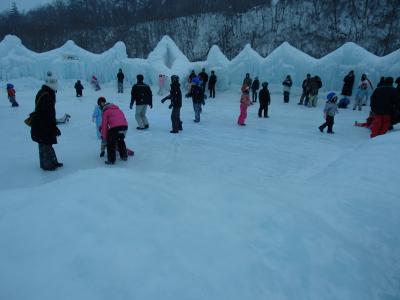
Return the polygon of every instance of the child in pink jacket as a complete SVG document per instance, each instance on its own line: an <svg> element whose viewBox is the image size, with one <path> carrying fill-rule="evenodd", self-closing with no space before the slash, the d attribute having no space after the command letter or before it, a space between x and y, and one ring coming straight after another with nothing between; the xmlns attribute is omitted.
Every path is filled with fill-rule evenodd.
<svg viewBox="0 0 400 300"><path fill-rule="evenodd" d="M116 160L116 146L118 149L119 155L122 160L127 160L127 151L124 139L128 128L128 124L123 112L119 108L119 107L111 103L107 103L104 97L100 103L100 105L102 108L102 118L101 133L102 139L107 141L107 161L104 162L107 164L114 164Z"/></svg>
<svg viewBox="0 0 400 300"><path fill-rule="evenodd" d="M247 108L252 104L250 100L249 93L249 86L245 85L243 85L241 89L242 93L242 95L240 101L240 114L237 122L239 126L245 126L246 124L244 123L247 117Z"/></svg>

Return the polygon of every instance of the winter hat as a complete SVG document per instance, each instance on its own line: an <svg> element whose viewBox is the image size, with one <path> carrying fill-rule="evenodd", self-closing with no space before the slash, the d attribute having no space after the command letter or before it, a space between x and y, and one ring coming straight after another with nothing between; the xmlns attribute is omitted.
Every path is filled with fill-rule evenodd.
<svg viewBox="0 0 400 300"><path fill-rule="evenodd" d="M242 93L250 92L249 91L249 86L247 85L243 85L241 88Z"/></svg>
<svg viewBox="0 0 400 300"><path fill-rule="evenodd" d="M139 82L143 82L144 78L145 77L141 74L139 74L135 77L137 77L137 81Z"/></svg>
<svg viewBox="0 0 400 300"><path fill-rule="evenodd" d="M262 87L266 88L267 86L268 88L268 82L263 82L262 85Z"/></svg>
<svg viewBox="0 0 400 300"><path fill-rule="evenodd" d="M45 81L45 85L47 86L54 91L57 91L59 86L58 85L58 80L53 76L52 72L48 71L47 74L46 80Z"/></svg>
<svg viewBox="0 0 400 300"><path fill-rule="evenodd" d="M7 83L7 89L9 89L14 88L13 84L9 83Z"/></svg>
<svg viewBox="0 0 400 300"><path fill-rule="evenodd" d="M103 97L99 97L97 101L97 103L100 107L100 105L102 102L106 103L106 99Z"/></svg>
<svg viewBox="0 0 400 300"><path fill-rule="evenodd" d="M327 95L327 99L328 101L332 101L336 96L337 99L336 93L331 91L331 93L330 91Z"/></svg>
<svg viewBox="0 0 400 300"><path fill-rule="evenodd" d="M201 81L199 77L197 76L196 76L192 79L192 83L197 84L195 85L199 85Z"/></svg>

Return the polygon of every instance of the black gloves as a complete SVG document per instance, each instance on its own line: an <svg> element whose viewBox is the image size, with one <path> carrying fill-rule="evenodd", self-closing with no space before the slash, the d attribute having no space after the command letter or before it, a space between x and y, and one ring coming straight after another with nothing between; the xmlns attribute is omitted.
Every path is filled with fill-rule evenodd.
<svg viewBox="0 0 400 300"><path fill-rule="evenodd" d="M56 136L61 136L61 132L57 126L56 129Z"/></svg>
<svg viewBox="0 0 400 300"><path fill-rule="evenodd" d="M132 102L129 107L131 110L133 106Z"/></svg>
<svg viewBox="0 0 400 300"><path fill-rule="evenodd" d="M173 108L173 105L171 103L168 108L171 109Z"/></svg>

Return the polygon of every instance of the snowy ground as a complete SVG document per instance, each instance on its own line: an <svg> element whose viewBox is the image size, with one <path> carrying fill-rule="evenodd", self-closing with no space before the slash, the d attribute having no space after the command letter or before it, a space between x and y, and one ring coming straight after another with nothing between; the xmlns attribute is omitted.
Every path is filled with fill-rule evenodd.
<svg viewBox="0 0 400 300"><path fill-rule="evenodd" d="M400 193L398 183L400 172L400 127L385 136L369 139L369 130L352 126L355 120L364 121L368 111L341 110L334 127L335 135L321 134L317 128L322 122L322 93L318 109L297 106L298 93L292 93L290 104L283 104L280 87L274 88L269 120L256 117L258 105L250 107L246 127L236 126L240 94L235 91L218 94L216 99L207 101L200 124L193 123L191 100L185 99L181 115L184 129L180 135L170 135L170 113L167 103L161 104L157 95L153 109L148 111L150 131L137 131L133 111L129 110L129 91L119 96L111 83L98 93L86 88L83 99L75 99L72 80L63 82L64 89L58 93L56 109L59 116L65 113L73 115L70 123L59 127L63 133L55 150L64 167L52 173L39 170L37 143L31 142L29 131L23 121L33 108L34 97L41 83L33 79L16 80L18 109L12 109L3 95L0 104L1 146L0 151L0 299L8 300L173 299L342 299L400 299ZM126 139L127 145L135 150L135 156L126 162L120 161L114 166L106 166L98 156L99 146L91 116L96 100L100 94L121 107L129 120L130 128Z"/></svg>

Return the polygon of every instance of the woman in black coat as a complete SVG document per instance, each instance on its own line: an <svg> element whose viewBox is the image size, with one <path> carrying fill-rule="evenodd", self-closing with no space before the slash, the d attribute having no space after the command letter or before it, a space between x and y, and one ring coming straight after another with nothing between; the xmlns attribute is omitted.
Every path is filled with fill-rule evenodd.
<svg viewBox="0 0 400 300"><path fill-rule="evenodd" d="M354 84L355 76L354 77L354 72L355 71L351 70L348 75L346 75L343 81L344 81L343 87L342 90L341 95L349 97L352 96L352 92Z"/></svg>
<svg viewBox="0 0 400 300"><path fill-rule="evenodd" d="M35 111L32 119L31 130L31 139L39 144L39 149L40 167L44 170L54 170L59 167L63 166L63 164L58 162L55 152L52 146L53 144L57 144L57 136L62 135L56 125L56 115L55 108L56 96L55 92L57 88L57 81L53 82L46 80L46 84L40 89L36 96L35 103Z"/></svg>

